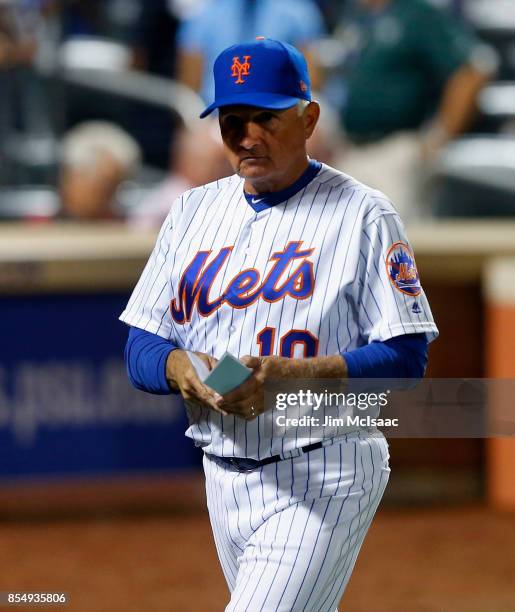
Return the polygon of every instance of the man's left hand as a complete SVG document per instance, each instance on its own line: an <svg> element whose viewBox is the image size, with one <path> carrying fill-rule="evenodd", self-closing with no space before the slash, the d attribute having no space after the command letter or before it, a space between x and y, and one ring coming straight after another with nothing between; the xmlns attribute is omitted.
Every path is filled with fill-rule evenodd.
<svg viewBox="0 0 515 612"><path fill-rule="evenodd" d="M230 414L233 414L246 420L252 420L264 412L264 385L267 380L286 377L292 365L292 360L287 358L274 356L266 357L244 356L239 360L245 365L253 370L251 376L243 383L217 400L217 406Z"/></svg>
<svg viewBox="0 0 515 612"><path fill-rule="evenodd" d="M258 357L252 356L245 356L240 359L242 363L253 370L251 376L243 383L215 401L217 406L229 414L233 414L246 420L253 420L266 410L264 403L264 386L267 381L273 379L292 379L347 378L347 366L343 357L338 354L309 358L290 358L275 356Z"/></svg>

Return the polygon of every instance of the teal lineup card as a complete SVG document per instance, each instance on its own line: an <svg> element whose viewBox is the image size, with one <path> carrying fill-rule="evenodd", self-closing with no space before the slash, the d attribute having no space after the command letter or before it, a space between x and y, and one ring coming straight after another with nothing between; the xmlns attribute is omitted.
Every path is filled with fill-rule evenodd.
<svg viewBox="0 0 515 612"><path fill-rule="evenodd" d="M207 367L201 359L195 354L188 351L188 356L198 375L200 380L205 384L221 395L227 393L241 384L252 374L252 370L244 365L235 357L227 352L222 356L213 370L209 371Z"/></svg>

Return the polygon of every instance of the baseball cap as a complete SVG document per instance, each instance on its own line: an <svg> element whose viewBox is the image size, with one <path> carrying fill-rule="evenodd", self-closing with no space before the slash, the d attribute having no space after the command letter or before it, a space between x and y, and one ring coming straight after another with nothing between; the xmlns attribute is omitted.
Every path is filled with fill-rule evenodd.
<svg viewBox="0 0 515 612"><path fill-rule="evenodd" d="M204 118L217 108L229 105L246 105L272 109L286 109L296 104L300 99L311 100L311 87L306 60L299 50L287 43L258 36L255 41L234 45L222 51L215 61L213 69L215 84L215 101L202 112L200 117Z"/></svg>

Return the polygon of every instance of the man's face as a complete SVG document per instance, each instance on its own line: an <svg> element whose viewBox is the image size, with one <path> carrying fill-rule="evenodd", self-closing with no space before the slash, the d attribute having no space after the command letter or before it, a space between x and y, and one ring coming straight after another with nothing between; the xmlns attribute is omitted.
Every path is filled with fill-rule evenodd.
<svg viewBox="0 0 515 612"><path fill-rule="evenodd" d="M246 186L251 185L262 191L272 191L281 189L289 185L298 177L299 169L306 164L306 141L314 129L318 115L318 105L312 103L300 116L296 106L285 110L274 110L238 105L220 108L219 121L227 157L235 172L246 180Z"/></svg>

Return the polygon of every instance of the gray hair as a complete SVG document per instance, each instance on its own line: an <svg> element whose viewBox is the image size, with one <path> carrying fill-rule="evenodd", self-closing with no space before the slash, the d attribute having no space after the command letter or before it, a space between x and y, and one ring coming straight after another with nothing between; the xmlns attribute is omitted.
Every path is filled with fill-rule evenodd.
<svg viewBox="0 0 515 612"><path fill-rule="evenodd" d="M60 158L62 163L69 167L86 170L95 170L100 155L106 154L112 157L124 170L128 175L136 170L141 160L141 151L140 147L133 137L115 124L105 121L89 121L78 125L67 132L62 140L60 148Z"/></svg>
<svg viewBox="0 0 515 612"><path fill-rule="evenodd" d="M297 113L299 117L303 115L304 111L310 103L310 101L305 99L299 99L299 100L296 105L297 111Z"/></svg>

